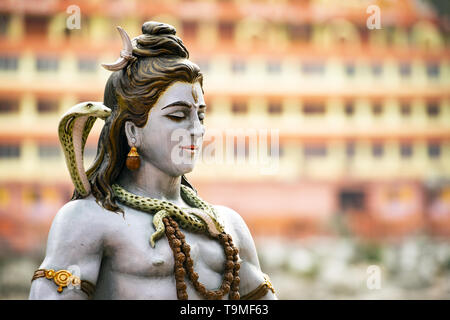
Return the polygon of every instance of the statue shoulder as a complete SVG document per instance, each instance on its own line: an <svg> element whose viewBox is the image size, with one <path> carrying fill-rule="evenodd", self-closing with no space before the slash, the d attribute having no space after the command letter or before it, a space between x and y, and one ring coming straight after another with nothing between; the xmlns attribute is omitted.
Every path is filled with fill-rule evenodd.
<svg viewBox="0 0 450 320"><path fill-rule="evenodd" d="M213 205L214 209L216 210L219 215L225 219L229 220L232 222L242 223L246 224L245 223L240 214L234 210L228 207L221 205Z"/></svg>
<svg viewBox="0 0 450 320"><path fill-rule="evenodd" d="M93 196L88 197L83 199L72 200L68 202L60 209L55 217L55 219L68 222L75 222L79 223L85 220L93 222L98 219L105 215L107 211L98 204Z"/></svg>
<svg viewBox="0 0 450 320"><path fill-rule="evenodd" d="M55 240L60 242L64 239L67 241L72 241L79 237L89 240L95 241L107 231L108 227L108 221L112 216L116 216L116 214L103 208L97 204L94 197L90 196L84 199L73 200L66 203L58 212L53 220L49 235L49 241Z"/></svg>
<svg viewBox="0 0 450 320"><path fill-rule="evenodd" d="M220 217L224 220L225 224L232 228L236 234L240 239L245 239L244 242L252 238L250 232L244 220L240 214L234 210L228 207L221 205L213 205Z"/></svg>

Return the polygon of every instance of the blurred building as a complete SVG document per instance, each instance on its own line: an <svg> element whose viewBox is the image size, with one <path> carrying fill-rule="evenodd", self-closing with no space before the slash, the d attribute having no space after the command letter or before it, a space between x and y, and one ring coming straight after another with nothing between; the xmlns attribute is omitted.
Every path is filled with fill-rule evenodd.
<svg viewBox="0 0 450 320"><path fill-rule="evenodd" d="M207 132L216 134L216 141L225 139L224 133L235 133L234 140L243 150L222 163L202 161L188 177L208 202L230 206L243 216L254 235L277 235L295 237L327 232L330 221L342 218L350 231L362 236L373 237L397 236L425 230L437 235L450 235L450 81L449 20L440 17L428 1L301 0L263 1L177 1L88 1L18 0L0 2L0 244L20 251L41 247L51 221L59 208L69 200L73 189L57 137L57 125L61 114L75 103L87 100L102 101L104 85L110 73L100 67L100 63L114 61L122 48L115 26L120 25L133 37L139 35L141 24L149 19L173 24L190 52L190 59L200 66L205 76L204 88L208 106ZM249 161L255 136L263 136L268 129L268 146L276 171L262 172L263 160ZM102 123L98 120L88 140L85 155L86 167L92 161ZM371 3L380 7L381 29L369 29L366 23L371 14L366 11ZM66 23L80 8L80 29L68 29ZM257 151L265 149L258 142Z"/></svg>

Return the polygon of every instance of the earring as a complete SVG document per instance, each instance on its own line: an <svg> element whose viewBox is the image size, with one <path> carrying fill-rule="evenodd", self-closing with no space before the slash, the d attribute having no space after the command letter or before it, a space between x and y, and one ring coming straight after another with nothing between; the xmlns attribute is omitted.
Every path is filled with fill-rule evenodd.
<svg viewBox="0 0 450 320"><path fill-rule="evenodd" d="M137 170L140 166L140 157L135 146L132 146L127 156L126 163L127 168L130 170Z"/></svg>

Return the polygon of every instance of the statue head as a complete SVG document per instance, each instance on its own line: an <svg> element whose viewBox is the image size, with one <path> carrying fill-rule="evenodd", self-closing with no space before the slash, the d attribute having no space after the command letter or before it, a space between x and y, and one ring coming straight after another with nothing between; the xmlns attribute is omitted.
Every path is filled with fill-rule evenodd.
<svg viewBox="0 0 450 320"><path fill-rule="evenodd" d="M93 164L87 172L93 195L104 208L114 211L120 211L114 200L111 187L123 170L128 170L125 165L127 155L132 145L136 147L143 161L147 161L170 176L181 176L184 184L190 186L183 175L193 169L196 152L199 152L204 132L203 121L205 110L202 85L202 75L198 66L188 60L189 54L182 42L175 34L175 28L166 24L151 21L143 24L142 34L131 41L132 45L125 46L117 63L109 66L114 70L107 82L104 94L104 104L112 110L111 115L106 120L99 139L96 157ZM128 37L122 29L121 34L123 40ZM80 197L75 193L74 198Z"/></svg>

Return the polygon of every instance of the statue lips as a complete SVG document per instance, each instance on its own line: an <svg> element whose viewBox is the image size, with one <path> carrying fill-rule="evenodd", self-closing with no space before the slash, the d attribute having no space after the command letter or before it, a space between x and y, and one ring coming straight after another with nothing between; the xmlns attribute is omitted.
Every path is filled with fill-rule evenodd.
<svg viewBox="0 0 450 320"><path fill-rule="evenodd" d="M188 146L181 146L179 147L183 149L184 150L192 152L190 153L194 153L198 150L198 146L192 145Z"/></svg>

